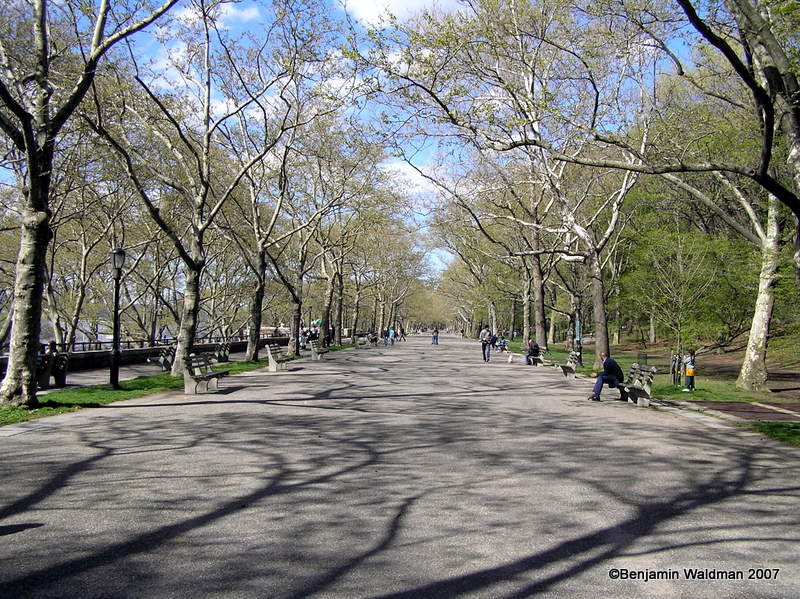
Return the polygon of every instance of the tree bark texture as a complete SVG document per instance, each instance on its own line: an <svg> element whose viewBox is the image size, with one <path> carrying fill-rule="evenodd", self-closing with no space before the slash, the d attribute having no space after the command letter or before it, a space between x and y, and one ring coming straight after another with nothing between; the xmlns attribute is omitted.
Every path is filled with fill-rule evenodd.
<svg viewBox="0 0 800 599"><path fill-rule="evenodd" d="M299 357L300 355L299 333L302 319L302 303L297 299L293 299L292 318L290 336L290 344L288 350L294 356Z"/></svg>
<svg viewBox="0 0 800 599"><path fill-rule="evenodd" d="M601 369L600 352L605 353L610 356L610 352L608 326L602 272L602 267L599 255L596 253L592 253L590 259L592 296L595 345L595 356L593 367L597 370Z"/></svg>
<svg viewBox="0 0 800 599"><path fill-rule="evenodd" d="M6 374L0 392L0 404L25 404L32 408L37 405L36 393L35 362L40 345L42 302L45 280L47 248L52 236L49 210L37 211L26 209L23 213L12 310L14 315ZM29 195L36 194L40 196L29 203L46 206L49 181L30 186Z"/></svg>
<svg viewBox="0 0 800 599"><path fill-rule="evenodd" d="M342 345L342 334L344 309L344 289L342 273L338 272L335 275L336 297L335 330L335 345L340 346Z"/></svg>
<svg viewBox="0 0 800 599"><path fill-rule="evenodd" d="M779 262L779 243L778 200L770 196L767 221L766 235L762 243L762 262L759 280L758 293L747 346L743 363L736 384L738 388L745 390L761 390L768 379L766 364L766 356L770 325L774 304L774 290Z"/></svg>
<svg viewBox="0 0 800 599"><path fill-rule="evenodd" d="M522 298L523 326L522 335L524 344L531 338L531 299L532 281L528 270L526 270L521 293Z"/></svg>
<svg viewBox="0 0 800 599"><path fill-rule="evenodd" d="M191 268L187 266L185 270L185 286L183 311L178 333L178 341L174 361L171 372L171 376L183 376L184 366L188 357L192 350L196 332L200 303L200 283L202 268Z"/></svg>
<svg viewBox="0 0 800 599"><path fill-rule="evenodd" d="M354 298L354 302L352 316L352 324L351 341L353 344L357 343L357 328L359 323L360 311L361 291L359 287L356 287Z"/></svg>
<svg viewBox="0 0 800 599"><path fill-rule="evenodd" d="M535 340L541 347L545 347L547 342L545 316L545 298L544 281L542 273L540 256L536 255L532 256L531 273L531 284L533 296L533 309ZM538 249L539 244L537 231L535 247Z"/></svg>
<svg viewBox="0 0 800 599"><path fill-rule="evenodd" d="M248 339L248 343L245 355L245 360L254 362L258 360L259 351L260 333L262 324L263 302L265 291L265 280L263 276L258 276L255 288L250 305L250 323Z"/></svg>

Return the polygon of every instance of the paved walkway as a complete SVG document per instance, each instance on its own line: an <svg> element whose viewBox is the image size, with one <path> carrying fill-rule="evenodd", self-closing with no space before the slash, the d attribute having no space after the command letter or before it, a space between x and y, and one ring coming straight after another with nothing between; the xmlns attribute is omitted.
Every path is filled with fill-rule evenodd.
<svg viewBox="0 0 800 599"><path fill-rule="evenodd" d="M50 418L31 426L6 427L0 471L0 595L4 597L254 597L618 597L797 597L799 588L800 451L696 413L641 409L614 401L586 402L590 384L585 378L567 382L554 369L534 369L500 360L482 364L477 344L446 338L437 347L421 336L394 347L331 353L325 362L299 361L284 373L255 372L224 379L222 393L193 396L170 393ZM714 580L688 580L692 572L714 576ZM631 575L661 580L629 580Z"/></svg>

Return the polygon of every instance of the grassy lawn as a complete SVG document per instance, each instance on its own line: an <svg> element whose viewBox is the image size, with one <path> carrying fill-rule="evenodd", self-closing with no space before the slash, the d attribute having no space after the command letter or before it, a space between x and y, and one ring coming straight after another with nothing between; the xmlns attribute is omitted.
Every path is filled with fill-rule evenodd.
<svg viewBox="0 0 800 599"><path fill-rule="evenodd" d="M121 381L119 390L112 390L105 385L53 392L39 396L40 407L32 409L22 406L7 406L0 409L0 426L11 424L78 410L84 408L92 408L118 401L136 398L151 394L172 390L183 389L183 377L172 377L167 373L140 377L127 381ZM263 359L256 362L233 362L214 366L214 369L228 369L232 375L261 368L267 366L267 360Z"/></svg>
<svg viewBox="0 0 800 599"><path fill-rule="evenodd" d="M800 446L800 422L759 422L751 425L755 430L769 437L789 443L796 446Z"/></svg>

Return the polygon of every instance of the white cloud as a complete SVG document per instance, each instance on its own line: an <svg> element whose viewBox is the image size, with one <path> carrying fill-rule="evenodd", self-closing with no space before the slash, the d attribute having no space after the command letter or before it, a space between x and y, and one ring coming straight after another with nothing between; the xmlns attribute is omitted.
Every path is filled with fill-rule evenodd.
<svg viewBox="0 0 800 599"><path fill-rule="evenodd" d="M405 20L424 9L431 9L436 8L448 12L456 11L462 8L456 0L342 0L348 13L366 25L378 26L383 22L388 12L401 20Z"/></svg>
<svg viewBox="0 0 800 599"><path fill-rule="evenodd" d="M222 29L230 29L235 24L249 23L257 20L260 16L259 8L253 4L241 7L237 5L225 3L218 6L216 10L213 14L217 16L217 24ZM179 8L170 14L185 26L197 26L201 21L201 14L196 5L188 5Z"/></svg>
<svg viewBox="0 0 800 599"><path fill-rule="evenodd" d="M439 190L435 184L421 174L412 166L404 161L392 161L382 165L383 170L396 178L403 185L405 190L411 195L417 196L424 195L429 197L435 195ZM425 171L424 167L420 167L421 170Z"/></svg>
<svg viewBox="0 0 800 599"><path fill-rule="evenodd" d="M260 16L259 8L255 5L252 5L241 8L231 4L222 4L220 11L220 16L221 20L226 26L230 26L233 22L246 23L256 21Z"/></svg>

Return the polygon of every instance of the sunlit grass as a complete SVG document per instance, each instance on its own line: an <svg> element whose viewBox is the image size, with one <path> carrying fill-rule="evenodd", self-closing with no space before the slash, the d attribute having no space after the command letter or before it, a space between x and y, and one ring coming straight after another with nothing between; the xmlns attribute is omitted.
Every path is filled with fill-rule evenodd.
<svg viewBox="0 0 800 599"><path fill-rule="evenodd" d="M800 446L800 422L760 422L751 424L756 431L772 438L789 443L793 445Z"/></svg>
<svg viewBox="0 0 800 599"><path fill-rule="evenodd" d="M127 381L122 381L118 390L110 389L107 385L103 385L53 392L39 396L39 406L32 409L22 406L7 406L0 409L0 426L17 423L85 408L94 408L114 402L182 388L184 383L182 377L172 377L167 373L157 375L143 376ZM214 370L229 370L231 375L254 370L267 366L267 358L255 362L235 362L213 365Z"/></svg>

